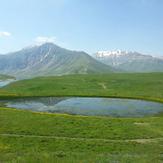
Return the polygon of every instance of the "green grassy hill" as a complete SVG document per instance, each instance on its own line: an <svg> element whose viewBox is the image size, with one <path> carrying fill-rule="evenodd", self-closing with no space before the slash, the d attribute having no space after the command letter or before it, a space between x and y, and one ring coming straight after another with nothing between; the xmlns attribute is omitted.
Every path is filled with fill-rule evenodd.
<svg viewBox="0 0 163 163"><path fill-rule="evenodd" d="M44 77L36 78L28 80L24 80L12 83L0 90L0 95L9 94L19 96L98 96L119 97L136 98L149 99L161 101L163 100L163 73L143 73L133 74L128 73L124 74L94 75L73 75L69 76L49 77Z"/></svg>

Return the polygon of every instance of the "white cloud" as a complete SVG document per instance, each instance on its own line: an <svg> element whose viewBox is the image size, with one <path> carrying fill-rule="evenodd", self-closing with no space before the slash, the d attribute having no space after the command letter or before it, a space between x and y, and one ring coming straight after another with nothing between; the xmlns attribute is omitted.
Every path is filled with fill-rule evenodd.
<svg viewBox="0 0 163 163"><path fill-rule="evenodd" d="M11 33L4 31L0 31L0 37L7 37L11 36Z"/></svg>
<svg viewBox="0 0 163 163"><path fill-rule="evenodd" d="M38 37L34 40L36 44L40 44L38 45L43 44L48 42L49 43L55 43L56 41L56 37L46 37L40 36Z"/></svg>

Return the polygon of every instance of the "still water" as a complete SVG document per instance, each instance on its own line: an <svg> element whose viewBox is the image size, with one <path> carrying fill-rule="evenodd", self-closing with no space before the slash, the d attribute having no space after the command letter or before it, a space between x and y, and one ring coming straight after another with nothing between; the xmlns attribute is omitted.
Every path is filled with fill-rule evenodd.
<svg viewBox="0 0 163 163"><path fill-rule="evenodd" d="M5 101L5 105L8 107L12 107L13 108L31 110L41 112L62 113L73 114L78 115L97 116L101 116L122 117L140 117L158 114L158 113L163 112L163 105L162 103L154 102L139 100L128 99L112 98L97 98L77 97L41 97L43 98L17 99L9 101Z"/></svg>

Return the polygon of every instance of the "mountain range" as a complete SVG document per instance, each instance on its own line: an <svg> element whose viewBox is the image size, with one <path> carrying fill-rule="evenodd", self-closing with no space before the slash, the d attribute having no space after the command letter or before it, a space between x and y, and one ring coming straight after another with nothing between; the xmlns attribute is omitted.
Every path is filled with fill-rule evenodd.
<svg viewBox="0 0 163 163"><path fill-rule="evenodd" d="M118 50L114 51L101 51L94 54L94 58L101 62L105 64L121 70L127 72L163 72L163 58L159 57L154 57L150 55L145 55L137 52L125 51Z"/></svg>
<svg viewBox="0 0 163 163"><path fill-rule="evenodd" d="M0 55L0 74L4 74L14 76L18 79L30 78L40 76L51 76L73 74L107 73L118 72L163 72L163 57L154 57L150 55L145 55L137 52L123 51L118 50L114 51L101 51L96 53L91 56L83 51L74 51L62 48L52 43L45 43L41 45L37 45L25 48L16 52L10 53L4 55Z"/></svg>
<svg viewBox="0 0 163 163"><path fill-rule="evenodd" d="M39 46L28 47L16 52L3 55L0 55L0 73L14 76L18 78L29 78L39 76L52 76L56 75L75 74L101 73L105 73L114 72L116 71L116 69L111 67L98 61L86 53L81 51L74 51L65 49L58 46L52 43L46 43Z"/></svg>

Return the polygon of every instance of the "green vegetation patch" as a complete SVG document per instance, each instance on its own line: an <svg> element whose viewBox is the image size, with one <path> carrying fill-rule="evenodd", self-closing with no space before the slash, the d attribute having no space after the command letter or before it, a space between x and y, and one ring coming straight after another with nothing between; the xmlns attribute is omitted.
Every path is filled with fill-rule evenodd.
<svg viewBox="0 0 163 163"><path fill-rule="evenodd" d="M127 162L134 162L163 161L162 153L163 149L163 117L129 118L118 118L98 117L76 116L56 114L40 113L25 111L21 111L13 109L0 108L0 161L4 161L8 162L12 161L29 162L69 162L93 162L111 162L116 161Z"/></svg>
<svg viewBox="0 0 163 163"><path fill-rule="evenodd" d="M68 76L48 77L43 77L26 80L15 82L7 86L0 90L0 95L3 96L5 95L10 97L15 96L73 96L95 96L116 97L137 98L151 100L159 101L163 101L163 73L144 73L132 74L128 73L124 74L118 74L114 74L104 75L72 75Z"/></svg>

